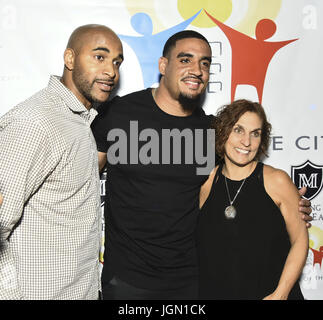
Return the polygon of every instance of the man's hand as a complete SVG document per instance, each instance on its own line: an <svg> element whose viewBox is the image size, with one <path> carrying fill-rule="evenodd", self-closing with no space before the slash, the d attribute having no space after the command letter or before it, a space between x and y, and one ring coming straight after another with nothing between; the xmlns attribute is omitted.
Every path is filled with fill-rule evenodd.
<svg viewBox="0 0 323 320"><path fill-rule="evenodd" d="M1 193L0 194L0 207L3 201L3 197Z"/></svg>
<svg viewBox="0 0 323 320"><path fill-rule="evenodd" d="M313 219L310 215L312 211L311 207L311 203L309 200L305 199L301 199L299 203L299 210L302 215L302 219L306 222L306 227L310 229L311 225L310 221L314 220ZM306 192L306 187L302 187L299 191L300 196L302 197Z"/></svg>

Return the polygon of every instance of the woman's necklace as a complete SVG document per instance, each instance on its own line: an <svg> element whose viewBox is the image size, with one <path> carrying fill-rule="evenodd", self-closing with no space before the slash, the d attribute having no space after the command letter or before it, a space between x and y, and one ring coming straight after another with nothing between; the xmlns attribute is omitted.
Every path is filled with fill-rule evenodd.
<svg viewBox="0 0 323 320"><path fill-rule="evenodd" d="M236 217L237 211L233 204L237 197L239 193L247 178L244 179L236 193L232 201L231 200L231 199L228 187L227 182L226 176L224 176L225 180L225 182L227 193L229 199L230 205L226 207L224 213L226 218L229 219L233 219Z"/></svg>

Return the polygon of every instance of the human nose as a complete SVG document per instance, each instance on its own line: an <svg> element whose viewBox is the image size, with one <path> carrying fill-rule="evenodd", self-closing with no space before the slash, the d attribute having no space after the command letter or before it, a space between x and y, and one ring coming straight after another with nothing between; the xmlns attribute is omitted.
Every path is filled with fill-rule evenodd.
<svg viewBox="0 0 323 320"><path fill-rule="evenodd" d="M107 62L104 67L103 73L106 75L107 75L111 78L115 78L116 77L116 73L114 64L111 60L111 62Z"/></svg>
<svg viewBox="0 0 323 320"><path fill-rule="evenodd" d="M246 147L250 145L251 141L249 134L243 134L241 138L241 142L245 147L246 145Z"/></svg>
<svg viewBox="0 0 323 320"><path fill-rule="evenodd" d="M191 64L190 73L195 75L196 76L201 76L202 74L202 69L200 64L197 60L197 62Z"/></svg>

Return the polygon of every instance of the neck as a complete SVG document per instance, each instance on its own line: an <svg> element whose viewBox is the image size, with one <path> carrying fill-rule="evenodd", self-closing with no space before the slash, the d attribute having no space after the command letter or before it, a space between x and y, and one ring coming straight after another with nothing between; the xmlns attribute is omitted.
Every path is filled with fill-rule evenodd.
<svg viewBox="0 0 323 320"><path fill-rule="evenodd" d="M250 175L253 171L257 165L257 161L253 161L244 166L239 166L233 163L228 159L225 156L225 163L223 167L222 173L228 178L232 180L236 180L238 181L244 179Z"/></svg>
<svg viewBox="0 0 323 320"><path fill-rule="evenodd" d="M79 91L76 87L72 79L72 77L71 75L66 73L66 71L64 71L63 75L61 78L60 82L66 86L76 97L85 107L86 109L90 110L92 106L92 105Z"/></svg>
<svg viewBox="0 0 323 320"><path fill-rule="evenodd" d="M190 116L192 113L192 111L184 111L182 107L178 100L174 99L169 93L165 86L161 85L157 88L152 90L152 94L157 105L161 110L168 114L176 116L183 117Z"/></svg>

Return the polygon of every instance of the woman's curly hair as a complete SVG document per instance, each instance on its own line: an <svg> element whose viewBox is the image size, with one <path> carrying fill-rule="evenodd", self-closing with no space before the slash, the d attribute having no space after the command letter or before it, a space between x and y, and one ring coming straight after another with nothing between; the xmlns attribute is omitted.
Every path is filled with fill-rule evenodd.
<svg viewBox="0 0 323 320"><path fill-rule="evenodd" d="M254 160L259 160L265 156L268 156L267 152L270 142L270 135L272 126L268 121L264 110L262 106L258 103L243 99L241 99L233 102L220 108L212 121L211 128L215 130L215 145L216 153L222 158L224 158L225 149L224 148L226 142L234 126L245 112L252 112L257 114L262 121L261 136L261 142L257 153Z"/></svg>

